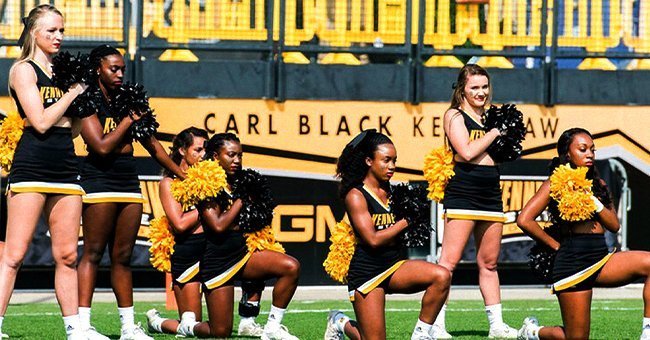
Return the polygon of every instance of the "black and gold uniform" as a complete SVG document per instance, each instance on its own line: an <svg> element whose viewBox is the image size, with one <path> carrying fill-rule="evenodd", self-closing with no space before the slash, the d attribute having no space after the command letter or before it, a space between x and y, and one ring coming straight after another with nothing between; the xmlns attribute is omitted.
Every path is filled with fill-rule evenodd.
<svg viewBox="0 0 650 340"><path fill-rule="evenodd" d="M107 155L100 155L93 151L92 148L88 148L88 154L82 163L81 170L81 184L86 193L83 198L83 202L88 204L112 202L133 203L142 203L144 202L137 173L136 161L132 153L125 154L115 153L111 153ZM109 133L115 129L117 124L110 112L107 102L103 99L97 116L103 129L104 134ZM132 142L131 137L125 137L123 143L127 144Z"/></svg>
<svg viewBox="0 0 650 340"><path fill-rule="evenodd" d="M347 279L350 299L354 300L354 292L358 291L363 294L367 294L377 287L383 284L406 260L406 254L403 248L396 242L390 245L378 248L372 248L358 241L355 247L355 251L350 263ZM364 184L356 187L364 196L372 219L374 224L375 230L379 231L392 227L395 222L395 218L390 209L390 207L385 204L369 189ZM356 230L353 226L357 239L361 239Z"/></svg>
<svg viewBox="0 0 650 340"><path fill-rule="evenodd" d="M170 258L172 279L174 283L184 284L190 282L198 282L201 278L201 260L205 251L206 243L205 232L191 234L187 233L175 235L174 239L175 241L174 250Z"/></svg>
<svg viewBox="0 0 650 340"><path fill-rule="evenodd" d="M71 128L58 127L54 126L50 128L44 133L40 133L30 126L25 126L22 136L16 148L8 179L8 190L18 193L27 192L79 195L83 195L84 191L79 184L79 176L78 165L73 145ZM64 95L64 91L56 87L42 67L34 60L25 61L33 67L37 78L36 84L39 91L44 109L56 103ZM14 90L10 88L10 93L16 103L19 114L23 118L27 118Z"/></svg>
<svg viewBox="0 0 650 340"><path fill-rule="evenodd" d="M554 261L552 275L554 283L551 290L555 293L563 291L576 291L592 289L598 276L602 268L615 252L608 253L608 250L605 239L604 234L571 234L562 240Z"/></svg>
<svg viewBox="0 0 650 340"><path fill-rule="evenodd" d="M235 279L249 259L252 253L248 251L245 234L242 231L230 229L219 234L206 228L205 232L206 242L205 251L201 263L201 273L203 284L208 290L217 288ZM228 191L227 195L232 195Z"/></svg>
<svg viewBox="0 0 650 340"><path fill-rule="evenodd" d="M479 165L461 162L456 162L454 168L455 175L449 181L446 187L443 202L446 217L452 219L505 222L500 184L500 174L497 166ZM470 141L483 137L485 133L484 126L462 110L458 109L464 120L465 125L468 131ZM453 154L458 153L452 148Z"/></svg>

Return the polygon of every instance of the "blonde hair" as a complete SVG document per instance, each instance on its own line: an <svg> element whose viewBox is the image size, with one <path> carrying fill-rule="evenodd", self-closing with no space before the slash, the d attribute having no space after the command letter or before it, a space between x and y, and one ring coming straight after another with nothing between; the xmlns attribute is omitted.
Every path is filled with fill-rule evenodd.
<svg viewBox="0 0 650 340"><path fill-rule="evenodd" d="M40 28L38 22L46 13L53 13L63 17L62 13L52 5L47 4L43 4L33 8L25 19L25 25L24 29L26 33L22 45L21 53L19 57L12 66L9 73L12 74L15 66L33 58L36 52L35 31Z"/></svg>
<svg viewBox="0 0 650 340"><path fill-rule="evenodd" d="M466 64L460 71L456 82L453 88L454 89L452 94L451 101L450 109L459 109L463 101L464 89L470 76L475 75L481 75L487 77L488 81L489 89L489 93L485 103L486 107L491 104L492 96L492 86L489 74L485 69L478 65L474 64Z"/></svg>

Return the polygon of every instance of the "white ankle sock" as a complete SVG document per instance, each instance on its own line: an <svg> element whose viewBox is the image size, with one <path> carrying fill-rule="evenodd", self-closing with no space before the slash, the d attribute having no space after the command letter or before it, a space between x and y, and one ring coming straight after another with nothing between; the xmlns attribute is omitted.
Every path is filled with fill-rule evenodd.
<svg viewBox="0 0 650 340"><path fill-rule="evenodd" d="M650 327L650 317L644 317L643 320L643 328ZM0 321L0 328L2 324L1 318Z"/></svg>
<svg viewBox="0 0 650 340"><path fill-rule="evenodd" d="M118 311L120 319L122 329L131 328L135 326L134 319L134 308L135 307L132 306L128 307L118 307Z"/></svg>
<svg viewBox="0 0 650 340"><path fill-rule="evenodd" d="M65 316L63 317L64 327L65 325L66 334L69 335L76 331L80 330L81 329L79 316L80 315L76 314L75 315Z"/></svg>
<svg viewBox="0 0 650 340"><path fill-rule="evenodd" d="M414 333L418 332L429 333L430 333L432 326L432 324L428 324L418 319L418 321L417 321L414 329Z"/></svg>
<svg viewBox="0 0 650 340"><path fill-rule="evenodd" d="M496 326L499 326L503 324L502 315L502 305L500 304L493 304L495 305L485 306L485 308L489 323L491 329Z"/></svg>
<svg viewBox="0 0 650 340"><path fill-rule="evenodd" d="M279 308L275 306L272 305L269 314L267 324L270 323L274 323L281 324L284 314L286 311L286 309Z"/></svg>
<svg viewBox="0 0 650 340"><path fill-rule="evenodd" d="M0 316L0 334L2 334L2 326L4 318L4 316Z"/></svg>
<svg viewBox="0 0 650 340"><path fill-rule="evenodd" d="M444 304L441 309L435 321L434 320L434 325L442 329L446 329L445 320L445 316L446 312L447 304Z"/></svg>
<svg viewBox="0 0 650 340"><path fill-rule="evenodd" d="M91 324L90 325L91 313L91 307L79 307L78 310L79 310L79 314L80 324L82 328L82 329L86 329L90 328Z"/></svg>

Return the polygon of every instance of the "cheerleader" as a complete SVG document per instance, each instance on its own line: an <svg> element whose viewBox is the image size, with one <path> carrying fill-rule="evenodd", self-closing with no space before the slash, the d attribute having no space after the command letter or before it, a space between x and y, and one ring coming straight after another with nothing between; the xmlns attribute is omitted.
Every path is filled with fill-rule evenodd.
<svg viewBox="0 0 650 340"><path fill-rule="evenodd" d="M519 332L519 339L588 339L590 332L590 310L593 287L619 287L641 279L645 282L643 291L644 311L641 339L650 339L650 252L640 251L631 251L615 253L608 253L604 235L605 230L617 233L621 228L607 187L594 166L595 148L592 136L586 129L572 128L562 133L557 144L557 156L552 160L551 171L567 163L571 168L584 167L588 168L586 178L592 180L592 198L595 209L589 218L577 221L567 221L562 218L557 201L551 198L551 185L549 180L545 181L540 188L522 210L517 220L518 226L533 239L555 251L555 259L552 268L553 290L558 299L562 316L563 326L549 327L540 327L536 319L532 317L526 318ZM548 207L552 221L556 223L560 231L559 241L547 234L535 220Z"/></svg>
<svg viewBox="0 0 650 340"><path fill-rule="evenodd" d="M64 115L72 101L86 89L87 85L75 84L68 89L57 88L51 80L52 58L59 51L63 38L64 26L62 14L53 6L45 4L33 8L24 20L25 26L21 39L22 47L21 55L9 71L9 89L20 115L25 121L25 128L15 151L8 179L6 243L0 264L0 334L5 313L14 287L16 276L31 241L42 213L48 223L52 246L52 254L55 264L55 291L61 310L68 339L86 339L79 322L78 308L76 259L83 190L79 184L76 158L72 141L73 119Z"/></svg>
<svg viewBox="0 0 650 340"><path fill-rule="evenodd" d="M486 108L491 103L491 85L488 73L478 65L469 64L461 68L453 93L450 107L444 115L444 128L448 143L454 155L454 175L446 186L444 195L445 223L439 264L449 270L452 274L472 233L474 236L477 252L476 258L479 272L479 285L489 323L488 338L516 338L518 331L503 322L497 262L500 250L503 224L505 220L502 204L499 170L495 163L486 150L500 134L496 128L486 132L481 122ZM441 339L451 338L445 326L445 304L434 325L434 336Z"/></svg>
<svg viewBox="0 0 650 340"><path fill-rule="evenodd" d="M119 51L108 45L100 45L91 51L90 58L97 68L100 106L99 112L82 119L81 134L87 146L88 154L81 167L81 184L86 193L83 198L83 234L84 242L83 253L79 265L79 310L82 327L99 339L109 339L95 331L90 322L92 297L94 292L98 265L108 244L111 262L111 284L116 297L121 324L121 339L152 339L134 322L133 292L130 262L142 215L143 202L130 133L131 124L140 116L131 114L117 123L117 119L110 111L108 103L122 83L125 70L125 62ZM154 136L143 141L142 145L164 168L178 176L183 176L182 171L169 157Z"/></svg>
<svg viewBox="0 0 650 340"><path fill-rule="evenodd" d="M406 220L395 221L388 204L390 189L389 182L395 171L397 155L392 141L386 136L373 130L366 130L352 140L344 149L337 163L337 176L341 179L340 194L357 240L357 244L349 268L347 278L349 295L358 321L352 321L341 312L334 311L329 314L325 339L343 339L343 333L352 339L386 339L385 314L385 294L402 293L408 294L424 291L419 318L410 339L433 339L430 333L433 323L447 296L450 283L450 273L443 267L425 261L407 260L405 249L398 242L398 237L409 226Z"/></svg>
<svg viewBox="0 0 650 340"><path fill-rule="evenodd" d="M233 316L232 310L234 294L233 281L238 279L260 281L272 278L278 279L274 285L272 305L267 322L263 330L262 339L284 339L293 340L298 338L289 333L286 327L281 324L286 309L297 287L300 266L297 260L285 254L268 250L250 252L247 247L246 238L235 222L243 206L241 199L234 199L229 208L219 206L216 202L202 202L198 207L200 217L204 227L207 241L202 263L201 275L208 308L209 322L197 322L193 312L183 313L178 334L185 336L214 337L230 337L232 330ZM230 185L236 174L242 167L242 147L238 138L232 133L221 133L213 136L206 145L206 158L216 160L225 171Z"/></svg>
<svg viewBox="0 0 650 340"><path fill-rule="evenodd" d="M200 262L205 250L205 238L203 228L200 222L197 209L183 211L181 204L174 200L171 189L171 184L175 176L171 171L165 170L160 185L160 200L175 237L174 251L171 257L171 270L173 282L173 290L178 306L179 320L162 318L157 310L151 309L146 313L150 332L177 334L180 317L186 311L193 312L198 322L202 320ZM205 153L204 145L208 138L207 131L191 127L180 132L172 141L172 151L169 157L184 171L202 159ZM238 331L239 336L260 336L263 330L261 326L255 322L255 318L259 313L259 302L260 294L263 284L247 282L239 309L241 320Z"/></svg>

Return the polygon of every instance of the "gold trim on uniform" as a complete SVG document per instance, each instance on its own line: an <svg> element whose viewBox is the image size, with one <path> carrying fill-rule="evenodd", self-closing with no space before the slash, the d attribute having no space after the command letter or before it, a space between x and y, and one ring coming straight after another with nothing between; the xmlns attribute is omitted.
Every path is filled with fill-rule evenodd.
<svg viewBox="0 0 650 340"><path fill-rule="evenodd" d="M200 261L199 261L190 267L185 271L175 280L179 283L185 283L192 279L194 277L199 273L200 265Z"/></svg>
<svg viewBox="0 0 650 340"><path fill-rule="evenodd" d="M141 193L131 193L109 192L101 192L95 193L87 194L83 196L83 203L91 204L100 203L107 203L111 202L120 203L144 203L145 201Z"/></svg>
<svg viewBox="0 0 650 340"><path fill-rule="evenodd" d="M248 252L242 259L231 267L221 274L205 282L205 286L209 289L213 289L218 287L222 285L231 279L247 262L251 256L253 252Z"/></svg>
<svg viewBox="0 0 650 340"><path fill-rule="evenodd" d="M470 220L475 220L497 222L505 222L506 220L505 214L503 212L483 211L476 210L456 209L446 209L445 212L444 217L451 219Z"/></svg>
<svg viewBox="0 0 650 340"><path fill-rule="evenodd" d="M57 183L41 182L19 182L17 183L10 183L7 192L11 191L15 193L43 193L54 194L77 195L84 195L85 193L83 189L80 185L76 184Z"/></svg>
<svg viewBox="0 0 650 340"><path fill-rule="evenodd" d="M397 271L406 260L400 260L389 268L383 272L366 282L362 285L356 289L358 291L363 294L367 294L374 289L396 271ZM350 301L354 301L354 290L349 292L350 297Z"/></svg>
<svg viewBox="0 0 650 340"><path fill-rule="evenodd" d="M551 292L554 293L570 288L582 282L592 276L593 274L604 266L615 252L615 250L608 254L599 261L591 266L566 278L560 280L554 283L551 288Z"/></svg>
<svg viewBox="0 0 650 340"><path fill-rule="evenodd" d="M389 211L390 211L389 202L385 203L375 194L375 192L364 184L363 187L363 188L371 197L375 199L375 201L379 204L385 209Z"/></svg>

